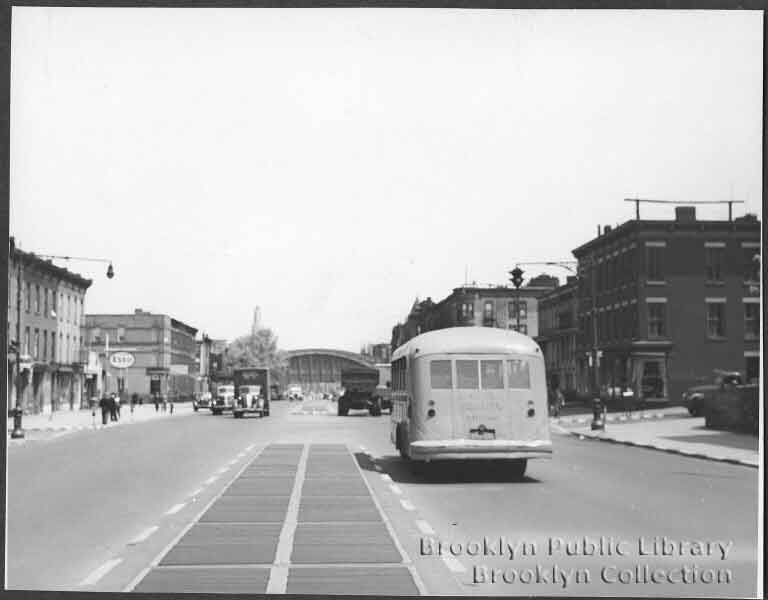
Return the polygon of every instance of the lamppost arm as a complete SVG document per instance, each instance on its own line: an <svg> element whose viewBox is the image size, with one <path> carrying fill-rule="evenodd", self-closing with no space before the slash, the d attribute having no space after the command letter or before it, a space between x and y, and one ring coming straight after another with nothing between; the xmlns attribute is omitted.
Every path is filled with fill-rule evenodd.
<svg viewBox="0 0 768 600"><path fill-rule="evenodd" d="M35 254L36 257L47 259L72 260L107 263L109 264L106 275L110 279L114 277L114 268L111 259L86 257L77 257L58 255Z"/></svg>

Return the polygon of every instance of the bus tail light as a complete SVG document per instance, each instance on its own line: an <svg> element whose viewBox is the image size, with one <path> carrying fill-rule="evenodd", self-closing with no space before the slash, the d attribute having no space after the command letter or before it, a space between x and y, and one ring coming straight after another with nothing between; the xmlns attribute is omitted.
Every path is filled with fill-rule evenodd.
<svg viewBox="0 0 768 600"><path fill-rule="evenodd" d="M535 415L535 411L534 404L532 400L529 400L528 403L527 412L527 416L530 417L534 417Z"/></svg>
<svg viewBox="0 0 768 600"><path fill-rule="evenodd" d="M427 412L427 417L430 418L434 417L436 415L436 411L434 409L430 408Z"/></svg>

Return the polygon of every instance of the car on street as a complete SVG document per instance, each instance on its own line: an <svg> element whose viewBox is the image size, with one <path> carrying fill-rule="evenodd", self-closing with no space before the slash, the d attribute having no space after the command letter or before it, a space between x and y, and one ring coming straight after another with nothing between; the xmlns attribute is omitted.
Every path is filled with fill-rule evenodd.
<svg viewBox="0 0 768 600"><path fill-rule="evenodd" d="M211 407L212 414L219 415L226 411L231 411L234 407L235 394L234 385L219 385L216 389L216 394Z"/></svg>
<svg viewBox="0 0 768 600"><path fill-rule="evenodd" d="M739 377L725 377L721 382L719 387L706 396L702 408L706 427L716 429L724 428L745 430L757 435L759 428L759 396L758 383L744 384L739 373Z"/></svg>
<svg viewBox="0 0 768 600"><path fill-rule="evenodd" d="M212 394L209 392L203 392L193 398L193 408L196 413L200 408L210 408L212 401Z"/></svg>

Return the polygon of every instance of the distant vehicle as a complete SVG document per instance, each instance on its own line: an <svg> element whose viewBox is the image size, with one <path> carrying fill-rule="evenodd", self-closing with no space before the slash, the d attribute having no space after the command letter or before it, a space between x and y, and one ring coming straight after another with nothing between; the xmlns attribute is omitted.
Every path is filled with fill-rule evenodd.
<svg viewBox="0 0 768 600"><path fill-rule="evenodd" d="M288 399L290 401L299 401L303 400L302 390L301 386L294 385L289 387L287 391Z"/></svg>
<svg viewBox="0 0 768 600"><path fill-rule="evenodd" d="M392 410L391 388L387 385L380 384L375 388L375 393L374 400L378 402L381 410L387 410L391 416Z"/></svg>
<svg viewBox="0 0 768 600"><path fill-rule="evenodd" d="M759 392L757 383L744 384L741 374L736 372L724 373L718 379L720 384L713 390L708 390L701 404L706 428L725 428L744 429L756 434L759 430Z"/></svg>
<svg viewBox="0 0 768 600"><path fill-rule="evenodd" d="M241 418L248 414L257 414L261 417L269 415L270 392L269 369L262 367L246 367L233 369L235 405L232 412L235 418Z"/></svg>
<svg viewBox="0 0 768 600"><path fill-rule="evenodd" d="M704 405L711 399L715 392L721 388L724 383L733 383L740 385L744 383L741 374L735 371L726 371L716 370L709 381L702 378L700 384L691 387L682 394L682 402L692 416L702 416L704 413Z"/></svg>
<svg viewBox="0 0 768 600"><path fill-rule="evenodd" d="M392 393L391 440L403 458L428 462L439 459L511 459L510 474L519 479L524 475L529 458L551 458L552 446L549 429L545 368L542 351L532 338L517 332L485 327L456 327L427 332L415 337L397 349L392 356Z"/></svg>
<svg viewBox="0 0 768 600"><path fill-rule="evenodd" d="M361 409L368 410L371 416L380 416L382 411L382 398L376 394L380 375L377 369L362 367L341 369L341 385L344 390L343 394L338 400L336 413L340 416L346 416L350 409Z"/></svg>
<svg viewBox="0 0 768 600"><path fill-rule="evenodd" d="M270 387L270 399L273 401L284 400L284 394L280 390L279 384L272 384Z"/></svg>
<svg viewBox="0 0 768 600"><path fill-rule="evenodd" d="M230 384L217 386L215 395L211 409L212 414L219 415L226 411L231 411L234 407L234 386Z"/></svg>
<svg viewBox="0 0 768 600"><path fill-rule="evenodd" d="M200 408L210 408L212 401L212 394L209 392L203 392L194 398L193 403L193 408L196 413Z"/></svg>

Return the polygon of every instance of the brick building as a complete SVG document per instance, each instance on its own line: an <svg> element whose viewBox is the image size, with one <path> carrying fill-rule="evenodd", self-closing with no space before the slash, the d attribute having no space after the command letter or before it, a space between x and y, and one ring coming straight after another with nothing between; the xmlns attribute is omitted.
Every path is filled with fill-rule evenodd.
<svg viewBox="0 0 768 600"><path fill-rule="evenodd" d="M33 253L25 252L15 246L15 240L11 238L8 272L8 339L20 345L23 369L17 381L15 369L15 351L8 354L8 388L9 408L16 405L16 385L20 386L22 408L27 413L49 412L64 407L78 407L85 402L82 339L81 329L85 295L92 282Z"/></svg>
<svg viewBox="0 0 768 600"><path fill-rule="evenodd" d="M404 323L398 324L393 328L391 346L395 349L410 339L421 333L432 330L460 326L482 326L512 329L517 329L517 310L520 314L520 332L536 338L539 328L538 299L558 286L558 279L545 275L540 275L518 290L504 285L481 287L473 285L455 288L451 294L436 304L429 298L423 301L415 300Z"/></svg>
<svg viewBox="0 0 768 600"><path fill-rule="evenodd" d="M133 314L86 314L86 340L89 350L99 352L106 377L105 392L117 391L120 387L125 394L137 393L144 398L154 391L178 397L188 397L194 393L198 375L199 363L198 347L195 340L197 329L167 315L151 313L137 308ZM122 369L108 365L107 354L112 355L117 352L124 352L133 356L134 362L130 367Z"/></svg>
<svg viewBox="0 0 768 600"><path fill-rule="evenodd" d="M729 221L701 221L696 219L695 208L677 207L675 220L631 220L613 229L608 226L595 238L572 251L579 263L578 302L578 320L579 334L576 351L578 388L586 390L593 387L595 374L600 384L630 384L640 397L678 400L685 389L718 368L738 370L755 379L759 371L760 297L760 222L752 215Z"/></svg>
<svg viewBox="0 0 768 600"><path fill-rule="evenodd" d="M559 387L568 398L577 394L577 373L576 352L578 333L577 319L578 305L577 297L578 279L574 276L567 278L567 283L544 294L538 300L539 322L539 334L536 338L544 356L548 381L548 385L553 388Z"/></svg>

